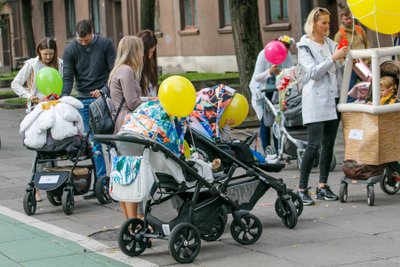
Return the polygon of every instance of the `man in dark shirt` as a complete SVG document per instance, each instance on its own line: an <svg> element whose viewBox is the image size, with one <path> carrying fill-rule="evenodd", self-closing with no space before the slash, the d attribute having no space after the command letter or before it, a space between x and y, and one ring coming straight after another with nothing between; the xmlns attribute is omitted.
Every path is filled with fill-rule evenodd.
<svg viewBox="0 0 400 267"><path fill-rule="evenodd" d="M89 132L89 106L96 98L100 97L100 90L107 82L111 70L112 70L115 58L115 49L112 43L109 39L97 35L93 33L93 26L91 20L81 20L76 25L76 39L65 47L63 59L64 63L63 76L63 86L62 95L70 95L75 78L76 89L78 94L78 99L82 102L84 106L80 111L84 124L85 132ZM90 136L96 169L97 177L102 177L106 175L106 167L101 144L93 141L93 136ZM83 197L87 198L95 197L93 191Z"/></svg>

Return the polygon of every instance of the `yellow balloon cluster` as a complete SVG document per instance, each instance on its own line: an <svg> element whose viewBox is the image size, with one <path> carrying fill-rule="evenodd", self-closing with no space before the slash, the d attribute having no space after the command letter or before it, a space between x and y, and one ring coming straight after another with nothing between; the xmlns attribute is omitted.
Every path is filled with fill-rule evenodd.
<svg viewBox="0 0 400 267"><path fill-rule="evenodd" d="M162 82L159 88L158 97L161 105L168 114L178 117L185 117L189 115L193 110L195 106L196 100L196 91L192 83L187 79L181 76L170 76Z"/></svg>
<svg viewBox="0 0 400 267"><path fill-rule="evenodd" d="M361 23L370 29L384 34L394 34L400 31L400 24L396 22L398 22L400 18L400 1L396 0L347 0L347 3L354 17Z"/></svg>
<svg viewBox="0 0 400 267"><path fill-rule="evenodd" d="M234 127L235 127L239 125L246 119L249 109L249 105L247 100L242 94L236 93L235 94L233 98L229 104L225 109L220 119L219 124L222 129L224 127L227 120L234 120L234 123L229 126Z"/></svg>

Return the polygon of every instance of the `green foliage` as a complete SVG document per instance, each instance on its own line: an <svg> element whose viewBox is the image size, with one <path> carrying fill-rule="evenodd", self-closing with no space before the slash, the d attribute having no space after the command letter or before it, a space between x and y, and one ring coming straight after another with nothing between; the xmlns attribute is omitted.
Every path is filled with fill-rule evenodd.
<svg viewBox="0 0 400 267"><path fill-rule="evenodd" d="M4 104L11 104L18 105L22 105L26 104L27 100L28 99L22 98L11 98L13 99L8 99L4 100Z"/></svg>
<svg viewBox="0 0 400 267"><path fill-rule="evenodd" d="M0 74L0 80L10 80L15 79L13 78L17 75L18 71L13 71L9 73Z"/></svg>
<svg viewBox="0 0 400 267"><path fill-rule="evenodd" d="M0 99L5 98L19 97L15 94L15 92L11 90L6 90L8 91L0 91Z"/></svg>

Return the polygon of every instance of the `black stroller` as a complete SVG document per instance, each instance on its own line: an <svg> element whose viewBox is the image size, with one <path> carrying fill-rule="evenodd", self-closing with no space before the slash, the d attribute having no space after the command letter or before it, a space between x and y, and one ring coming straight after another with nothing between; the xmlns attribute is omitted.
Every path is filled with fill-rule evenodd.
<svg viewBox="0 0 400 267"><path fill-rule="evenodd" d="M169 240L169 249L173 258L180 263L188 263L193 261L199 253L201 245L201 239L208 241L217 240L223 233L227 218L227 209L232 213L233 221L230 228L232 237L239 243L245 245L252 244L258 240L262 233L262 225L259 219L250 213L250 208L240 204L233 194L224 193L229 191L221 188L222 181L229 179L237 165L232 165L231 171L216 178L212 177L211 169L207 163L201 160L192 160L186 161L184 157L178 157L165 146L149 138L130 132L126 132L115 135L94 135L97 141L107 144L112 144L123 155L142 156L142 163L147 161L149 165L144 169L151 169L154 182L149 194L150 199L146 201L144 216L143 220L136 218L127 220L121 227L118 239L119 248L128 256L138 256L144 252L149 244L149 239L164 239ZM178 215L171 220L160 219L163 214L156 215L154 209L173 198L179 198L182 204L177 205ZM248 168L249 175L252 175L252 169ZM208 165L208 171L204 167Z"/></svg>
<svg viewBox="0 0 400 267"><path fill-rule="evenodd" d="M35 214L37 206L35 195L36 188L46 191L48 200L52 205L57 206L62 205L63 210L66 215L72 214L75 206L74 201L74 195L81 195L87 193L91 185L93 175L93 185L98 201L102 204L106 204L112 201L108 193L109 176L97 177L95 167L92 151L88 140L89 134L84 137L78 135L57 141L52 138L49 129L48 131L46 144L43 148L37 149L33 149L28 147L28 149L36 151L35 158L32 169L32 176L27 188L23 201L24 210L27 215L31 215ZM51 166L48 168L43 168L43 170L38 171L39 164L45 164ZM60 162L72 162L72 165L60 166ZM90 160L90 164L77 164L86 160Z"/></svg>
<svg viewBox="0 0 400 267"><path fill-rule="evenodd" d="M223 171L229 177L221 184L221 191L237 200L243 209L252 210L260 198L271 188L275 190L278 196L275 203L275 211L287 228L295 228L298 218L301 214L303 209L303 203L300 197L290 189L287 189L285 184L282 179L277 179L267 174L267 172L278 172L286 166L282 163L270 163L260 164L254 157L249 147L254 141L257 135L256 132L249 136L244 141L236 140L229 143L215 143L191 127L185 138L207 161L211 161L217 158L221 159ZM233 172L238 168L244 169L245 174L233 176Z"/></svg>

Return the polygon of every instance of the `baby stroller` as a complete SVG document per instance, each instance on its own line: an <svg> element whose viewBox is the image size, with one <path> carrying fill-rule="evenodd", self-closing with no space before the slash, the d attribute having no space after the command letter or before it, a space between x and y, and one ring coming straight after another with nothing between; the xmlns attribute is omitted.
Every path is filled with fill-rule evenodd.
<svg viewBox="0 0 400 267"><path fill-rule="evenodd" d="M33 149L28 147L28 149L36 151L35 159L32 168L32 176L27 188L23 201L24 212L28 215L32 215L36 213L37 203L35 197L36 188L46 191L48 200L52 205L57 206L62 205L63 210L66 215L72 214L75 208L74 199L74 195L81 195L87 193L91 185L93 176L94 188L98 201L102 204L106 204L111 202L108 192L109 177L97 177L95 167L92 151L88 140L89 134L84 137L78 135L60 140L55 140L51 137L50 130L48 130L46 145L39 149ZM38 164L44 164L52 166L38 171ZM60 162L71 162L73 165L60 166ZM77 164L86 160L90 160L90 164Z"/></svg>
<svg viewBox="0 0 400 267"><path fill-rule="evenodd" d="M262 234L262 225L259 219L238 203L237 199L230 195L226 195L218 185L218 181L229 179L230 173L221 177L212 183L213 178L209 165L201 160L194 160L186 161L184 157L179 157L164 145L147 137L132 132L122 131L117 135L95 135L96 140L100 142L114 145L122 155L136 156L141 157L140 174L144 170L151 171L152 175L134 179L140 184L142 179L153 179L153 184L150 191L145 193L149 199L146 202L143 220L136 218L127 220L121 227L118 239L119 248L128 256L139 256L147 249L150 238L168 240L170 253L175 260L181 263L191 263L199 253L201 245L201 239L209 241L215 240L223 234L226 218L226 209L231 210L233 221L230 228L232 237L240 244L247 245L256 242ZM156 207L178 196L183 201L178 207L178 215L172 220L163 220L154 211ZM111 186L110 191L115 190Z"/></svg>
<svg viewBox="0 0 400 267"><path fill-rule="evenodd" d="M279 160L284 161L297 160L297 169L301 169L302 160L307 146L307 129L303 126L301 110L301 94L297 84L300 76L298 67L290 67L292 68L282 70L281 74L277 78L277 87L282 89L274 89L275 93L279 95L279 103L274 103L266 97L263 98L264 103L265 113L272 118L273 122L272 127L274 136L278 139L278 148L267 147L266 154L277 154ZM334 153L330 167L330 171L334 170L336 166L336 157ZM316 167L319 165L319 153L316 158L313 166Z"/></svg>
<svg viewBox="0 0 400 267"><path fill-rule="evenodd" d="M275 203L275 211L287 228L295 228L298 218L302 212L303 208L303 202L296 193L289 189L287 189L285 184L282 179L277 179L270 176L265 172L279 172L285 165L281 163L268 163L260 164L254 157L250 149L250 146L258 135L255 133L249 136L245 141L237 140L227 143L215 143L210 139L191 127L186 136L186 139L196 152L202 155L205 160L210 161L217 159L221 159L223 173L226 173L228 178L222 183L220 189L229 196L236 196L232 199L239 199L239 203L243 209L252 210L260 198L271 188L275 190L278 196ZM233 176L234 172L238 168L244 169L245 174Z"/></svg>

